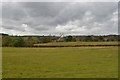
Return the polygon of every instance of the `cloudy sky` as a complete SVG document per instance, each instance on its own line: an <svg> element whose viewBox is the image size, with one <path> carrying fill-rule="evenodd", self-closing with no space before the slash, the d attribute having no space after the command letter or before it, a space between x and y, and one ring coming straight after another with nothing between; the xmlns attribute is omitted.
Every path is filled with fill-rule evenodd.
<svg viewBox="0 0 120 80"><path fill-rule="evenodd" d="M61 33L65 34L66 35L95 35L114 34L118 34L118 11L118 3L116 2L5 2L3 3L2 4L2 28L0 31L1 32L16 35L47 35L49 34L54 35L58 35ZM0 23L1 25L1 20Z"/></svg>

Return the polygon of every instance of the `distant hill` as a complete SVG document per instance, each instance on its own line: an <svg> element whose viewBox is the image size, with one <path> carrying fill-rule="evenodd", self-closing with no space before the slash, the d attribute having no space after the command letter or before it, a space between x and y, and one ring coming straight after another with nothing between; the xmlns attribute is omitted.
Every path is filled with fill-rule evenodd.
<svg viewBox="0 0 120 80"><path fill-rule="evenodd" d="M1 33L0 32L0 36L9 36L9 34Z"/></svg>

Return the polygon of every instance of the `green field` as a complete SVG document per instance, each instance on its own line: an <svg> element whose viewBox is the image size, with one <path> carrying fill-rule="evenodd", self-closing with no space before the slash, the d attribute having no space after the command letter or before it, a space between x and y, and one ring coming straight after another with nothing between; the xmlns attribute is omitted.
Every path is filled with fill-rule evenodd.
<svg viewBox="0 0 120 80"><path fill-rule="evenodd" d="M44 43L38 44L34 44L34 46L40 46L38 47L43 46L59 46L57 47L62 46L69 46L82 45L118 45L118 42L98 42L100 43L96 42L55 42L51 43Z"/></svg>
<svg viewBox="0 0 120 80"><path fill-rule="evenodd" d="M88 47L84 48L83 47L79 48L3 48L3 78L117 78L118 76L118 54L118 48L116 47L105 47L107 48L98 47L94 48Z"/></svg>

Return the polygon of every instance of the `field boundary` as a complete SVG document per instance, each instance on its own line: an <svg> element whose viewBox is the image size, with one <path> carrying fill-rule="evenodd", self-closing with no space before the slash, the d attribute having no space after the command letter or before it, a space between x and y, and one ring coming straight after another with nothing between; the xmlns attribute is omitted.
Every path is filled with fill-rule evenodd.
<svg viewBox="0 0 120 80"><path fill-rule="evenodd" d="M40 45L36 46L32 46L35 47L116 47L120 46L120 45Z"/></svg>
<svg viewBox="0 0 120 80"><path fill-rule="evenodd" d="M18 48L61 48L59 47L63 48L61 47L65 48L69 47L67 48L72 47L120 47L120 44L111 44L113 45L109 44L104 44L106 45L102 44L101 45L97 44L90 44L84 45L85 44L81 45L36 45L30 46L16 47L11 46L9 47ZM4 47L3 45L2 48Z"/></svg>

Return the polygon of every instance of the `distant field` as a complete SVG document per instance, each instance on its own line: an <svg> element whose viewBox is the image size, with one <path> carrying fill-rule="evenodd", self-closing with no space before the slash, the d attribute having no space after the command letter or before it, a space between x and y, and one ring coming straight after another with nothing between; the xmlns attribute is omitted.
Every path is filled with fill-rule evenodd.
<svg viewBox="0 0 120 80"><path fill-rule="evenodd" d="M116 47L96 48L98 47L90 48L92 47L87 48L87 47L85 48L3 48L3 78L44 78L67 78L117 78L118 72L118 52L118 48ZM67 44L69 43L65 43L63 44ZM74 44L73 42L72 44Z"/></svg>
<svg viewBox="0 0 120 80"><path fill-rule="evenodd" d="M58 47L62 46L65 47L63 46L68 46L72 47L84 45L82 46L86 45L84 46L91 45L96 45L94 46L99 45L104 45L102 46L107 45L118 45L118 42L54 42L52 43L48 43L34 44L34 46L38 47L36 46L40 47L43 46L41 47L49 46L47 47L52 46Z"/></svg>

